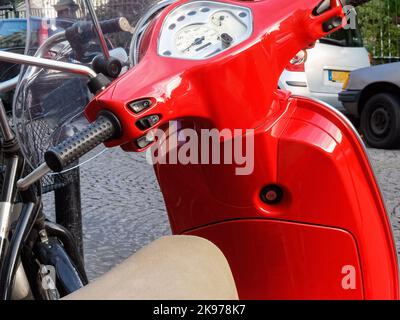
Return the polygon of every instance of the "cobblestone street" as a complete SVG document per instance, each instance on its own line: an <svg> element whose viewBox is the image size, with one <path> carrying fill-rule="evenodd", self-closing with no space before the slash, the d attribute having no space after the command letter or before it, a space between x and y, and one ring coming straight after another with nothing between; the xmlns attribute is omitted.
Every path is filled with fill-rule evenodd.
<svg viewBox="0 0 400 320"><path fill-rule="evenodd" d="M151 166L147 164L144 155L138 154L127 154L118 149L109 150L81 169L85 255L88 274L91 280L98 277L148 243L163 235L170 234L170 230L162 197ZM369 154L383 194L394 228L398 251L400 251L400 151L386 151L369 149ZM46 195L46 208L48 212L53 211L52 204L52 195Z"/></svg>
<svg viewBox="0 0 400 320"><path fill-rule="evenodd" d="M85 260L89 278L93 279L101 275L145 245L160 237L171 233L163 200L152 167L146 161L144 154L126 153L119 149L112 149L107 151L81 169L82 197L82 205L84 229L84 238ZM52 194L47 194L45 202L46 209L51 213L54 211Z"/></svg>

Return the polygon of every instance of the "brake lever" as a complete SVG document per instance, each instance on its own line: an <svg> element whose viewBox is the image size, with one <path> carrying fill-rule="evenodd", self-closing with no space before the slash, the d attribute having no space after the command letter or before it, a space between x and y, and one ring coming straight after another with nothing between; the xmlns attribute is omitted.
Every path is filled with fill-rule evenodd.
<svg viewBox="0 0 400 320"><path fill-rule="evenodd" d="M40 180L49 173L51 172L51 170L47 164L45 162L25 177L18 180L17 183L17 188L21 191L25 191L27 190L33 185Z"/></svg>

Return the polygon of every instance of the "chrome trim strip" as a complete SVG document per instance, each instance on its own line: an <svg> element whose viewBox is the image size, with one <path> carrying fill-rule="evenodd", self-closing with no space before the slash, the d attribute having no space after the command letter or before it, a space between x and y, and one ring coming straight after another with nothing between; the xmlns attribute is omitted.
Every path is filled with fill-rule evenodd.
<svg viewBox="0 0 400 320"><path fill-rule="evenodd" d="M0 238L3 239L7 239L10 225L11 218L12 204L9 202L0 202Z"/></svg>
<svg viewBox="0 0 400 320"><path fill-rule="evenodd" d="M8 142L13 140L15 137L14 133L10 125L5 108L0 98L0 130L4 139L4 141Z"/></svg>
<svg viewBox="0 0 400 320"><path fill-rule="evenodd" d="M22 191L26 190L32 185L38 181L51 171L49 167L48 167L46 163L44 163L41 165L27 176L17 181L17 188Z"/></svg>
<svg viewBox="0 0 400 320"><path fill-rule="evenodd" d="M286 84L290 86L301 87L307 87L307 83L302 81L286 81Z"/></svg>
<svg viewBox="0 0 400 320"><path fill-rule="evenodd" d="M2 82L0 82L0 93L5 93L12 90L16 88L17 85L19 80L19 76L17 76L9 80Z"/></svg>
<svg viewBox="0 0 400 320"><path fill-rule="evenodd" d="M91 68L81 65L52 60L35 57L30 56L26 55L0 51L0 61L5 61L11 63L17 64L30 65L50 69L81 75L91 77L89 78L94 78L98 75Z"/></svg>

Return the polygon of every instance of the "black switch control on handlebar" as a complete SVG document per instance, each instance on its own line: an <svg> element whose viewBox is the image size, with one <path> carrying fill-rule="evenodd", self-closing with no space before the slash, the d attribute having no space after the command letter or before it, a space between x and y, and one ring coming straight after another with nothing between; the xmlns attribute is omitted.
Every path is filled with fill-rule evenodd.
<svg viewBox="0 0 400 320"><path fill-rule="evenodd" d="M104 55L100 54L94 58L92 65L93 68L96 73L100 73L108 76L112 78L116 78L120 75L122 68L122 64L118 59L111 57L108 59L105 58Z"/></svg>
<svg viewBox="0 0 400 320"><path fill-rule="evenodd" d="M51 170L55 172L62 172L72 163L102 143L110 139L117 138L121 135L122 130L121 125L117 117L113 113L106 111L102 111L96 121L90 124L87 128L53 148L45 153L45 159L46 163Z"/></svg>

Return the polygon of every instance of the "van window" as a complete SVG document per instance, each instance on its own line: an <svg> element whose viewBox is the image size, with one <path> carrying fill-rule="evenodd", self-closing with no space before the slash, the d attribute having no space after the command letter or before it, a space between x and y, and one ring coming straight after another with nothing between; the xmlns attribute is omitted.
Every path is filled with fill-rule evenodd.
<svg viewBox="0 0 400 320"><path fill-rule="evenodd" d="M341 29L326 37L321 39L320 42L322 43L334 45L344 47L363 47L363 41L360 30L358 28L356 29Z"/></svg>
<svg viewBox="0 0 400 320"><path fill-rule="evenodd" d="M364 45L361 31L359 27L357 13L354 11L349 11L352 16L351 17L352 21L356 24L351 24L351 20L348 20L349 24L349 28L343 28L326 37L321 39L319 42L334 45L344 47L363 47Z"/></svg>

